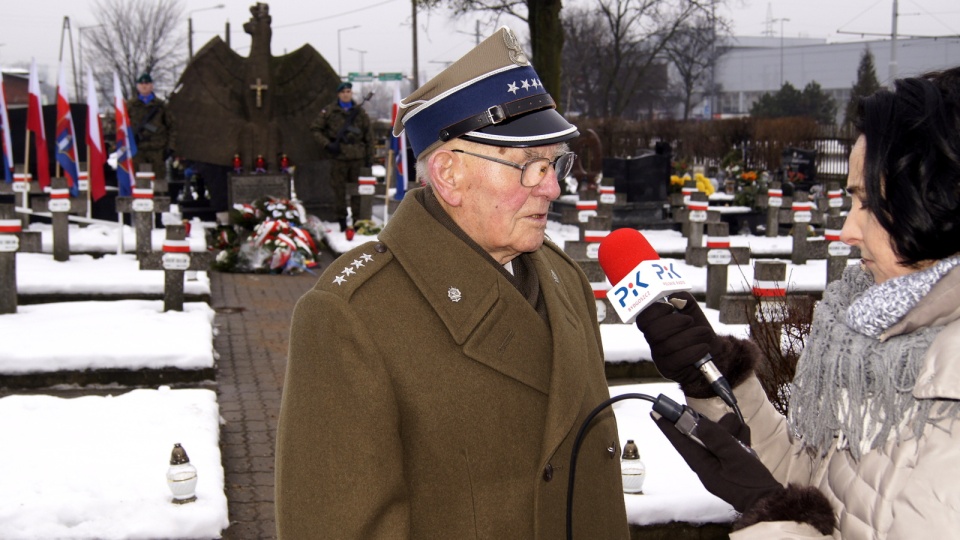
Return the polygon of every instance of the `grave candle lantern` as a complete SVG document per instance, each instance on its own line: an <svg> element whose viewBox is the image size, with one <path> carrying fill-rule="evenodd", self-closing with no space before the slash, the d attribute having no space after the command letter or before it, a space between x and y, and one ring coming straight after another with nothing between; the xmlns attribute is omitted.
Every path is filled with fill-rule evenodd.
<svg viewBox="0 0 960 540"><path fill-rule="evenodd" d="M196 500L195 490L197 482L197 472L195 467L191 464L187 455L180 443L176 443L173 448L170 459L170 466L166 474L167 484L173 495L172 502L176 504L183 504L193 502Z"/></svg>

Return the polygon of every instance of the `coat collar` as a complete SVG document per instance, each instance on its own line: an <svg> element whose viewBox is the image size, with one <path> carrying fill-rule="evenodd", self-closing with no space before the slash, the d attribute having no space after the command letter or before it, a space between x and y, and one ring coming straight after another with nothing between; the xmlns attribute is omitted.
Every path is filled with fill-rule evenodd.
<svg viewBox="0 0 960 540"><path fill-rule="evenodd" d="M414 197L408 194L387 226L379 236L443 322L454 341L461 346L467 356L548 395L548 403L544 450L549 453L558 446L578 417L585 390L590 355L583 321L568 296L568 290L579 290L580 284L563 284L560 276L565 273L554 267L555 261L562 261L561 256L549 257L545 247L529 255L538 276L548 313L549 326L537 315L535 310L492 264L437 222ZM518 361L517 355L534 357L544 353L548 354L551 364L539 370L525 362ZM520 328L512 327L507 317L519 310L529 310L531 323Z"/></svg>
<svg viewBox="0 0 960 540"><path fill-rule="evenodd" d="M899 322L887 332L906 333L920 327L946 325L937 336L927 352L913 391L914 396L919 399L932 398L960 399L960 348L960 267L956 267L939 281L923 299Z"/></svg>

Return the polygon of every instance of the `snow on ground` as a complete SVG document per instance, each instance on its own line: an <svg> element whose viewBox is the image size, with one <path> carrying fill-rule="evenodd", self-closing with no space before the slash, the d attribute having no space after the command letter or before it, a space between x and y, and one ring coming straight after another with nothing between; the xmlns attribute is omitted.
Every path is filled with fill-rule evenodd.
<svg viewBox="0 0 960 540"><path fill-rule="evenodd" d="M0 374L15 374L67 370L164 368L195 369L210 368L214 366L213 329L214 311L204 302L185 302L183 312L163 311L163 301L130 300L52 303L18 306L16 314L0 315L0 335L5 336L0 354Z"/></svg>
<svg viewBox="0 0 960 540"><path fill-rule="evenodd" d="M71 253L130 253L135 252L136 244L136 236L135 229L127 224L123 226L122 251L118 231L119 224L101 222L84 226L71 223L68 227L68 237ZM206 251L206 243L203 223L196 218L190 222L190 232L187 239L190 243L191 251ZM53 253L53 238L52 225L48 223L31 223L26 230L32 232L40 232L43 253ZM166 233L163 228L156 228L151 231L151 241L153 250L157 251L161 250Z"/></svg>
<svg viewBox="0 0 960 540"><path fill-rule="evenodd" d="M7 438L0 450L0 539L21 540L94 538L98 539L217 538L229 524L219 443L219 412L214 391L195 389L174 390L164 387L157 390L136 390L117 396L90 396L67 399L48 396L11 396L0 399L0 431ZM181 443L198 474L197 501L187 504L173 504L165 477L174 443Z"/></svg>

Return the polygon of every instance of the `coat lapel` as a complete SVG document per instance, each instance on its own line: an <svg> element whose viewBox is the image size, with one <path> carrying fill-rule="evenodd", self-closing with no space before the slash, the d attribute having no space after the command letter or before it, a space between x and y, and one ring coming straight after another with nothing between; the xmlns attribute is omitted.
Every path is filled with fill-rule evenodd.
<svg viewBox="0 0 960 540"><path fill-rule="evenodd" d="M523 297L489 262L435 221L412 196L408 196L398 210L390 225L380 236L446 327L453 340L462 347L468 357L546 394L549 384L549 329ZM431 242L423 242L424 232L428 229Z"/></svg>
<svg viewBox="0 0 960 540"><path fill-rule="evenodd" d="M549 458L574 427L580 415L586 388L584 384L587 374L584 366L591 356L586 348L592 344L585 343L584 321L580 320L567 293L568 288L580 285L560 283L559 273L553 268L542 250L532 256L546 304L551 328L553 355L545 433L542 454L543 459Z"/></svg>

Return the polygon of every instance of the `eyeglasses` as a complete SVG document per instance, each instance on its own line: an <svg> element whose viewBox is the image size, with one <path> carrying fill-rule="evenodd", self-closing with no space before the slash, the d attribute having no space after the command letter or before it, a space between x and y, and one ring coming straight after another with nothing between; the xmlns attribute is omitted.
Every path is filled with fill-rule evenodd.
<svg viewBox="0 0 960 540"><path fill-rule="evenodd" d="M466 151L455 148L452 152L469 155L512 167L520 170L520 182L523 187L533 188L540 184L547 175L552 165L559 180L567 177L571 171L576 157L576 153L570 152L564 153L551 162L548 158L535 158L521 165L516 163L481 154Z"/></svg>

